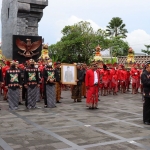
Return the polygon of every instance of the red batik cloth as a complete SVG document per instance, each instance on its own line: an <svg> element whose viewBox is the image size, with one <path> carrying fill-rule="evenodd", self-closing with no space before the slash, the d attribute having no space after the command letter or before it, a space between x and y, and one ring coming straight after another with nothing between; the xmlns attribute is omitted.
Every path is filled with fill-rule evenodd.
<svg viewBox="0 0 150 150"><path fill-rule="evenodd" d="M127 71L127 75L126 82L126 87L128 88L130 84L130 73L131 72Z"/></svg>
<svg viewBox="0 0 150 150"><path fill-rule="evenodd" d="M109 71L108 70L104 70L104 68L101 72L103 76L102 77L102 81L105 88L108 88L108 84L110 79L109 76Z"/></svg>
<svg viewBox="0 0 150 150"><path fill-rule="evenodd" d="M100 78L100 82L99 87L101 89L103 89L104 85L102 82L103 71L102 70L104 69L98 69Z"/></svg>
<svg viewBox="0 0 150 150"><path fill-rule="evenodd" d="M111 78L112 76L111 81L111 88L115 88L117 92L118 88L117 90L118 80L118 71L113 68L113 70L112 68L110 72L111 74Z"/></svg>
<svg viewBox="0 0 150 150"><path fill-rule="evenodd" d="M140 74L138 70L134 68L132 68L130 72L132 79L132 86L136 86L134 87L138 88L139 84L140 77L139 79Z"/></svg>
<svg viewBox="0 0 150 150"><path fill-rule="evenodd" d="M88 88L87 93L86 106L91 107L97 107L98 105L98 86L92 86Z"/></svg>
<svg viewBox="0 0 150 150"><path fill-rule="evenodd" d="M96 72L97 72L98 80L98 84L96 85L94 85L94 71L91 69L87 71L85 79L85 83L87 88L87 95L86 104L89 108L90 106L93 107L97 107L98 103L98 89L100 82L100 78L98 69Z"/></svg>
<svg viewBox="0 0 150 150"><path fill-rule="evenodd" d="M138 79L137 88L139 88L141 84L141 78L142 70L139 70L138 68Z"/></svg>
<svg viewBox="0 0 150 150"><path fill-rule="evenodd" d="M121 84L122 86L126 86L127 75L127 71L125 70L121 70L120 74L120 78Z"/></svg>

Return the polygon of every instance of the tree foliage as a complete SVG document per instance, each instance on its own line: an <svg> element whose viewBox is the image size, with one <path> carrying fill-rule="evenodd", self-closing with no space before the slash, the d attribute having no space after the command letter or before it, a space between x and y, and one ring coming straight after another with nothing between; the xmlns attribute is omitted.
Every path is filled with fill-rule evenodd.
<svg viewBox="0 0 150 150"><path fill-rule="evenodd" d="M127 56L129 47L128 43L125 42L121 39L117 37L114 37L110 43L112 46L112 56L114 57L123 56Z"/></svg>
<svg viewBox="0 0 150 150"><path fill-rule="evenodd" d="M96 31L94 31L94 30L89 22L83 21L80 22L71 26L66 26L62 29L61 34L62 32L62 37L60 41L55 44L54 44L49 47L49 51L50 55L53 60L54 61L61 60L59 61L67 63L80 62L84 62L88 63L90 57L94 55L95 49L95 47L99 44L101 48L102 51L109 48L113 46L113 55L116 56L120 55L122 54L118 51L121 50L118 48L122 48L123 52L123 55L125 55L127 50L127 48L126 50L128 44L126 43L122 40L118 38L110 39L108 38L105 30L99 29ZM119 47L116 47L114 46L119 45Z"/></svg>

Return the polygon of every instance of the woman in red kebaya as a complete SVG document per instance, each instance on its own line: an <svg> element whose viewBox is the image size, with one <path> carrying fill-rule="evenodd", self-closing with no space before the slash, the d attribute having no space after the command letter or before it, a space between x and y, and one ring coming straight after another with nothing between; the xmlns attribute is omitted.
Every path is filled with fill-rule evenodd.
<svg viewBox="0 0 150 150"><path fill-rule="evenodd" d="M126 91L126 84L127 76L127 72L124 66L122 64L122 68L120 76L120 79L121 83L120 81L121 87L121 93L125 93Z"/></svg>
<svg viewBox="0 0 150 150"><path fill-rule="evenodd" d="M102 80L104 91L103 97L104 96L108 95L107 94L108 88L109 77L109 73L107 69L107 67L104 63L103 68L103 70L101 72L102 76Z"/></svg>
<svg viewBox="0 0 150 150"><path fill-rule="evenodd" d="M112 79L111 70L111 66L108 70L108 89L107 93L110 94L111 94L112 87L111 89L112 86L111 85L112 81L111 83Z"/></svg>
<svg viewBox="0 0 150 150"><path fill-rule="evenodd" d="M126 86L127 91L129 91L130 81L130 71L128 67L127 69L127 73Z"/></svg>
<svg viewBox="0 0 150 150"><path fill-rule="evenodd" d="M111 83L111 87L113 91L113 95L117 95L117 91L118 79L118 71L113 67L110 72L111 76L112 76Z"/></svg>
<svg viewBox="0 0 150 150"><path fill-rule="evenodd" d="M118 78L118 84L117 87L118 85L117 89L118 87L117 91L120 91L121 89L121 77L122 65L119 65L117 70Z"/></svg>
<svg viewBox="0 0 150 150"><path fill-rule="evenodd" d="M132 94L136 94L137 92L138 85L139 75L140 74L138 70L137 69L137 65L135 64L131 70L130 72L132 80Z"/></svg>

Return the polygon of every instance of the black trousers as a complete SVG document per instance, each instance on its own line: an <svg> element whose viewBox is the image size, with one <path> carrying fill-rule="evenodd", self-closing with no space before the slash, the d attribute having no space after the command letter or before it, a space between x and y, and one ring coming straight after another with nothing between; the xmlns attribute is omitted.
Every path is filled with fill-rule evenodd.
<svg viewBox="0 0 150 150"><path fill-rule="evenodd" d="M23 83L22 94L22 99L25 100L26 98L26 94L27 90L24 86L24 85Z"/></svg>
<svg viewBox="0 0 150 150"><path fill-rule="evenodd" d="M44 104L47 105L47 99L46 88L46 84L44 84L44 86L43 96L44 100Z"/></svg>
<svg viewBox="0 0 150 150"><path fill-rule="evenodd" d="M150 97L144 97L143 110L143 122L149 122L150 124Z"/></svg>

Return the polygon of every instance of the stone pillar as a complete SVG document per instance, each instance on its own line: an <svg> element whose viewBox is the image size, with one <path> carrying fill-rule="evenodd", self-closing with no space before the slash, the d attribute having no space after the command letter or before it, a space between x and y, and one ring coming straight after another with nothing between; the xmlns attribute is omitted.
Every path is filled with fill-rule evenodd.
<svg viewBox="0 0 150 150"><path fill-rule="evenodd" d="M12 59L13 45L13 38L12 40L13 35L21 35L38 36L38 24L40 21L43 15L43 10L48 4L48 0L2 0L1 18L2 26L2 49L3 53L6 58Z"/></svg>

